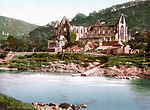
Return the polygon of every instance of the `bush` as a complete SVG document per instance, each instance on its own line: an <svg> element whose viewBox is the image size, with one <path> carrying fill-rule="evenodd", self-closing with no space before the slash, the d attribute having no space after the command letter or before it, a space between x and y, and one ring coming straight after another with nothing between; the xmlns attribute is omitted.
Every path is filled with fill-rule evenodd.
<svg viewBox="0 0 150 110"><path fill-rule="evenodd" d="M22 102L13 98L0 93L0 108L3 110L37 110L33 108L31 104L25 103Z"/></svg>
<svg viewBox="0 0 150 110"><path fill-rule="evenodd" d="M2 59L6 57L8 53L6 52L2 52L4 53L0 53L0 58L2 58Z"/></svg>

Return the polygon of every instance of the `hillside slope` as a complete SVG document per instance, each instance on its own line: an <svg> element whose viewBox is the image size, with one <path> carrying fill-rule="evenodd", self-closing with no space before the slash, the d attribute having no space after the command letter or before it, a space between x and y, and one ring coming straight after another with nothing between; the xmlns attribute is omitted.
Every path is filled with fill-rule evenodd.
<svg viewBox="0 0 150 110"><path fill-rule="evenodd" d="M101 10L98 12L94 11L87 16L86 16L83 14L79 13L72 19L71 24L74 25L82 25L86 26L93 25L97 18L98 19L101 21L103 21L110 24L113 24L117 22L121 14L124 13L128 27L130 33L132 34L137 31L146 31L150 30L150 0L139 0L137 1L131 1L126 3L115 5L111 7Z"/></svg>
<svg viewBox="0 0 150 110"><path fill-rule="evenodd" d="M24 21L19 20L15 19L2 16L0 16L0 39L6 39L8 35L12 35L16 37L19 37L24 34L28 33L37 27L37 25L31 24Z"/></svg>
<svg viewBox="0 0 150 110"><path fill-rule="evenodd" d="M47 49L47 42L48 40L51 36L52 30L52 26L48 24L49 25L44 26L40 26L30 32L29 33L29 37L28 37L31 42L32 42L32 46L36 48L36 51L46 51Z"/></svg>

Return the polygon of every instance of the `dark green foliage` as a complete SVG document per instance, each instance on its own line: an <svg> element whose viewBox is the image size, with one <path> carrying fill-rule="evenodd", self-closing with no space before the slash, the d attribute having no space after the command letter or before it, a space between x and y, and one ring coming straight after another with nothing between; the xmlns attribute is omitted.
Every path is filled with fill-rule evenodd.
<svg viewBox="0 0 150 110"><path fill-rule="evenodd" d="M47 51L47 44L48 38L49 40L51 36L52 26L48 25L46 26L41 26L37 28L29 33L29 37L28 37L31 42L31 50L29 51L32 51L35 47L35 51Z"/></svg>
<svg viewBox="0 0 150 110"><path fill-rule="evenodd" d="M11 35L9 35L7 39L2 41L1 44L1 48L7 51L23 52L27 51L25 52L30 51L31 51L31 44L29 39L25 37L23 37L20 39L18 39Z"/></svg>
<svg viewBox="0 0 150 110"><path fill-rule="evenodd" d="M83 25L85 23L86 24L85 18L87 17L87 16L81 13L77 13L76 15L72 20L71 24L78 25Z"/></svg>
<svg viewBox="0 0 150 110"><path fill-rule="evenodd" d="M150 0L146 0L144 1L132 1L122 4L116 5L112 7L107 8L99 11L100 12L95 12L95 11L89 14L89 16L85 16L82 14L78 14L72 19L71 24L75 25L79 25L88 26L93 25L95 23L96 19L100 19L98 20L103 21L109 24L114 24L118 22L118 20L123 12L126 18L127 25L130 33L133 34L137 31L146 31L150 30Z"/></svg>
<svg viewBox="0 0 150 110"><path fill-rule="evenodd" d="M1 52L0 54L0 58L2 58L2 59L6 57L7 53L8 52Z"/></svg>
<svg viewBox="0 0 150 110"><path fill-rule="evenodd" d="M66 42L65 46L64 47L64 48L76 46L80 47L84 47L84 44L82 42L78 41L73 41L75 42Z"/></svg>
<svg viewBox="0 0 150 110"><path fill-rule="evenodd" d="M37 110L33 108L31 104L25 103L22 102L13 98L0 93L0 110Z"/></svg>
<svg viewBox="0 0 150 110"><path fill-rule="evenodd" d="M74 45L76 45L80 47L84 47L85 46L82 42L78 41L75 41Z"/></svg>
<svg viewBox="0 0 150 110"><path fill-rule="evenodd" d="M70 35L70 42L74 43L76 39L76 34L72 33Z"/></svg>
<svg viewBox="0 0 150 110"><path fill-rule="evenodd" d="M150 34L148 33L141 32L134 34L130 40L128 42L132 49L142 49L146 51L147 52L149 52L150 50Z"/></svg>
<svg viewBox="0 0 150 110"><path fill-rule="evenodd" d="M6 48L10 51L16 51L17 49L17 42L18 42L16 38L11 35L10 34L4 44L5 48Z"/></svg>
<svg viewBox="0 0 150 110"><path fill-rule="evenodd" d="M74 46L74 43L70 42L66 42L65 46L63 47L65 48Z"/></svg>

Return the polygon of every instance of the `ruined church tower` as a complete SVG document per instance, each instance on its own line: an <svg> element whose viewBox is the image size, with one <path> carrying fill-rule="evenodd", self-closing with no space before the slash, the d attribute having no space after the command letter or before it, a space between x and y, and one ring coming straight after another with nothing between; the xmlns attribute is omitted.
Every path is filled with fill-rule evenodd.
<svg viewBox="0 0 150 110"><path fill-rule="evenodd" d="M127 32L127 27L125 18L124 14L122 14L119 20L118 27L118 36L117 40L120 41L127 42L129 40Z"/></svg>

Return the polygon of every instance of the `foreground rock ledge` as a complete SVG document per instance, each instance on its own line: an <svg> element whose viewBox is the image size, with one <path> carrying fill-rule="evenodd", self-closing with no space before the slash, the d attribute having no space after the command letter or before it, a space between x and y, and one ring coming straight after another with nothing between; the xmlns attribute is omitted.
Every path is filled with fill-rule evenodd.
<svg viewBox="0 0 150 110"><path fill-rule="evenodd" d="M34 102L36 103L32 103L33 107L39 110L78 110L82 108L86 108L88 106L84 104L77 105L66 103L62 103L58 104L52 103L47 104L38 102Z"/></svg>

